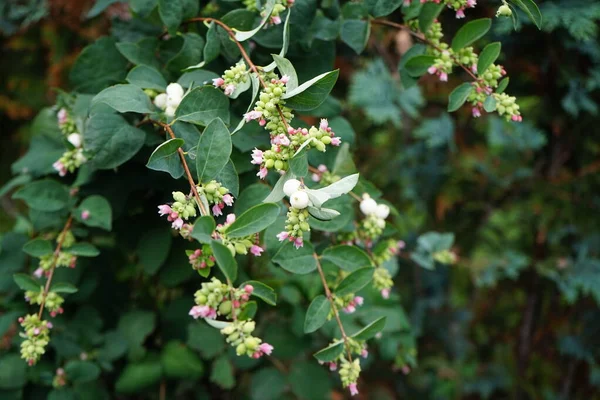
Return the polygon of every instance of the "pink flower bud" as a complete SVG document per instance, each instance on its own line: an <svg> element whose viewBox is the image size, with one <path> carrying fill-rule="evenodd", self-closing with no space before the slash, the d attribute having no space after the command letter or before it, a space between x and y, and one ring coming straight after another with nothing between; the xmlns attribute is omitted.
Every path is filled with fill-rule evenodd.
<svg viewBox="0 0 600 400"><path fill-rule="evenodd" d="M459 19L465 18L464 9L462 8L456 11L456 18Z"/></svg>
<svg viewBox="0 0 600 400"><path fill-rule="evenodd" d="M213 83L213 84L215 87L219 87L223 85L224 83L224 79L220 77L218 78L216 78L212 79Z"/></svg>
<svg viewBox="0 0 600 400"><path fill-rule="evenodd" d="M326 165L322 164L320 164L317 168L320 172L324 172L328 171L328 169Z"/></svg>
<svg viewBox="0 0 600 400"><path fill-rule="evenodd" d="M251 253L255 256L261 256L261 254L264 250L263 248L257 245L253 245L250 250Z"/></svg>
<svg viewBox="0 0 600 400"><path fill-rule="evenodd" d="M287 84L290 78L288 75L283 75L280 80L281 83L286 84Z"/></svg>
<svg viewBox="0 0 600 400"><path fill-rule="evenodd" d="M260 179L265 179L268 173L268 171L266 167L261 167L257 175Z"/></svg>
<svg viewBox="0 0 600 400"><path fill-rule="evenodd" d="M341 139L338 137L333 137L331 140L331 144L334 146L339 146L341 143Z"/></svg>
<svg viewBox="0 0 600 400"><path fill-rule="evenodd" d="M327 130L328 126L328 120L326 119L321 119L320 123L319 128L323 130Z"/></svg>
<svg viewBox="0 0 600 400"><path fill-rule="evenodd" d="M388 299L390 295L391 290L388 288L384 289L382 289L380 293L384 299Z"/></svg>
<svg viewBox="0 0 600 400"><path fill-rule="evenodd" d="M160 216L166 215L167 214L171 214L172 210L169 205L165 204L163 205L159 205L158 207L159 211L158 212Z"/></svg>
<svg viewBox="0 0 600 400"><path fill-rule="evenodd" d="M337 369L337 364L334 362L330 362L329 365L329 370L332 371L336 371Z"/></svg>
<svg viewBox="0 0 600 400"><path fill-rule="evenodd" d="M303 247L303 238L301 237L296 237L294 241L294 246L298 249L302 247Z"/></svg>
<svg viewBox="0 0 600 400"><path fill-rule="evenodd" d="M273 346L267 343L263 343L259 346L259 350L263 353L267 355L270 355L274 349Z"/></svg>
<svg viewBox="0 0 600 400"><path fill-rule="evenodd" d="M86 220L90 217L90 212L87 210L83 210L81 214L81 219Z"/></svg>
<svg viewBox="0 0 600 400"><path fill-rule="evenodd" d="M176 218L172 223L172 228L175 229L181 229L184 223L182 219L180 218Z"/></svg>
<svg viewBox="0 0 600 400"><path fill-rule="evenodd" d="M276 237L280 240L278 241L283 241L289 238L289 233L287 231L283 231L276 235Z"/></svg>
<svg viewBox="0 0 600 400"><path fill-rule="evenodd" d="M223 214L222 211L221 206L220 208L219 204L215 204L212 208L213 215L215 216L219 216Z"/></svg>
<svg viewBox="0 0 600 400"><path fill-rule="evenodd" d="M447 73L441 72L443 73L440 73L439 77L440 81L445 82L449 81L448 80L448 76Z"/></svg>
<svg viewBox="0 0 600 400"><path fill-rule="evenodd" d="M227 215L226 220L226 224L232 224L236 219L236 215L233 213L231 213Z"/></svg>
<svg viewBox="0 0 600 400"><path fill-rule="evenodd" d="M252 294L252 293L254 289L252 285L247 284L247 285L244 286L244 291L248 294Z"/></svg>
<svg viewBox="0 0 600 400"><path fill-rule="evenodd" d="M437 68L434 66L430 66L432 67L429 67L427 71L428 71L428 73L432 75L437 73Z"/></svg>
<svg viewBox="0 0 600 400"><path fill-rule="evenodd" d="M357 395L359 392L357 388L357 384L355 383L351 383L348 387L352 396Z"/></svg>

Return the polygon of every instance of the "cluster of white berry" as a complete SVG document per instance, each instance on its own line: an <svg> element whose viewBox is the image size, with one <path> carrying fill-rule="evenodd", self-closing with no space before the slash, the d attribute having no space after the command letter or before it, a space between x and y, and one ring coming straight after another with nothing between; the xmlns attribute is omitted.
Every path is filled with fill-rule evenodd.
<svg viewBox="0 0 600 400"><path fill-rule="evenodd" d="M161 93L157 95L154 99L154 103L159 109L163 110L166 116L170 117L174 117L177 108L181 102L185 94L183 87L177 83L170 83L166 89L166 93Z"/></svg>

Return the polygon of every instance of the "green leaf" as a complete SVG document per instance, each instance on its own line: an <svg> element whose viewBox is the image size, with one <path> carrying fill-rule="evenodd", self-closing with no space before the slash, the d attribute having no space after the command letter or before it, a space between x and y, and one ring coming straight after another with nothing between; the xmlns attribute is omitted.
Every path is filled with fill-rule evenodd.
<svg viewBox="0 0 600 400"><path fill-rule="evenodd" d="M240 285L240 289L248 285L253 286L253 290L252 295L258 297L270 305L275 306L277 300L277 296L274 289L263 283L258 281L246 281Z"/></svg>
<svg viewBox="0 0 600 400"><path fill-rule="evenodd" d="M161 66L156 57L155 53L158 46L158 39L151 37L146 37L136 42L120 42L116 44L118 51L130 62L136 65L144 65L159 69Z"/></svg>
<svg viewBox="0 0 600 400"><path fill-rule="evenodd" d="M216 177L228 162L232 151L232 146L231 137L228 129L220 118L215 118L205 129L199 140L196 155L196 164L199 182L203 183L207 183Z"/></svg>
<svg viewBox="0 0 600 400"><path fill-rule="evenodd" d="M485 47L480 54L477 66L477 71L478 75L482 76L486 71L496 60L500 54L501 48L501 42L495 42L487 45Z"/></svg>
<svg viewBox="0 0 600 400"><path fill-rule="evenodd" d="M161 19L168 29L168 31L172 36L176 33L178 28L182 21L183 17L183 8L180 0L158 0L158 6L159 14Z"/></svg>
<svg viewBox="0 0 600 400"><path fill-rule="evenodd" d="M305 177L308 173L308 161L307 152L306 150L296 155L289 161L289 165L290 169L295 176L300 177Z"/></svg>
<svg viewBox="0 0 600 400"><path fill-rule="evenodd" d="M304 324L304 333L310 333L315 331L319 329L327 320L327 318L331 310L331 305L328 299L324 295L319 295L313 299L306 313Z"/></svg>
<svg viewBox="0 0 600 400"><path fill-rule="evenodd" d="M357 53L355 54L361 54L366 47L370 34L371 25L369 20L347 19L343 21L341 28L340 37L344 43L345 43Z"/></svg>
<svg viewBox="0 0 600 400"><path fill-rule="evenodd" d="M524 11L534 23L540 31L542 28L542 15L536 3L532 0L512 0L510 1L516 5Z"/></svg>
<svg viewBox="0 0 600 400"><path fill-rule="evenodd" d="M449 96L449 100L448 109L449 112L453 112L459 109L466 101L468 97L474 89L472 84L469 82L465 82L454 89Z"/></svg>
<svg viewBox="0 0 600 400"><path fill-rule="evenodd" d="M99 195L93 195L84 199L73 214L76 220L90 227L97 227L109 231L112 229L112 209L110 203L103 197ZM86 210L89 214L86 220L82 218L82 214Z"/></svg>
<svg viewBox="0 0 600 400"><path fill-rule="evenodd" d="M129 160L138 152L145 142L146 134L142 130L132 126L120 115L111 113L99 113L91 115L86 124L84 137L84 148L94 154L91 164L98 169L112 169L117 167Z"/></svg>
<svg viewBox="0 0 600 400"><path fill-rule="evenodd" d="M483 18L468 22L460 28L454 37L451 46L454 51L457 52L463 48L471 44L485 35L489 31L492 22L490 18Z"/></svg>
<svg viewBox="0 0 600 400"><path fill-rule="evenodd" d="M285 376L274 367L266 367L268 368L263 368L252 374L250 388L250 396L252 400L278 400L283 398L282 395L286 386Z"/></svg>
<svg viewBox="0 0 600 400"><path fill-rule="evenodd" d="M242 309L238 317L239 320L246 320L254 318L256 314L258 307L256 301L247 301L242 307Z"/></svg>
<svg viewBox="0 0 600 400"><path fill-rule="evenodd" d="M75 360L67 363L65 367L65 372L71 382L76 383L81 383L90 382L96 380L100 375L100 368L94 363L90 361L83 361Z"/></svg>
<svg viewBox="0 0 600 400"><path fill-rule="evenodd" d="M154 112L153 107L147 94L138 86L130 84L120 84L106 88L94 97L92 104L104 103L121 113L132 112L144 114Z"/></svg>
<svg viewBox="0 0 600 400"><path fill-rule="evenodd" d="M177 108L175 118L180 121L189 122L199 125L206 126L216 118L220 118L224 123L229 124L229 100L222 91L211 86L204 86L194 89L184 96L180 104Z"/></svg>
<svg viewBox="0 0 600 400"><path fill-rule="evenodd" d="M27 364L18 354L12 353L4 353L0 358L0 390L4 390L19 389L24 386L27 380ZM21 395L13 397L16 399L20 399Z"/></svg>
<svg viewBox="0 0 600 400"><path fill-rule="evenodd" d="M220 77L215 72L199 69L193 71L184 73L177 81L182 87L191 89L192 85L198 86L202 86L206 84L212 84L212 79Z"/></svg>
<svg viewBox="0 0 600 400"><path fill-rule="evenodd" d="M71 284L64 282L56 282L58 283L53 283L50 290L51 292L72 294L78 292L78 288Z"/></svg>
<svg viewBox="0 0 600 400"><path fill-rule="evenodd" d="M130 311L123 314L120 318L118 324L118 330L123 336L127 342L130 349L138 347L142 345L148 335L154 331L156 322L154 313L149 311L135 310L137 311Z"/></svg>
<svg viewBox="0 0 600 400"><path fill-rule="evenodd" d="M268 20L269 20L275 6L275 0L268 0L264 6L264 10L261 14L261 21L259 25L253 29L249 31L235 31L235 38L238 42L242 42L248 40L260 31Z"/></svg>
<svg viewBox="0 0 600 400"><path fill-rule="evenodd" d="M323 362L330 362L336 360L340 354L342 354L344 350L344 341L338 341L321 350L313 355L318 361Z"/></svg>
<svg viewBox="0 0 600 400"><path fill-rule="evenodd" d="M417 85L418 79L413 77L406 68L406 64L414 57L425 54L426 49L425 45L417 44L411 47L402 57L398 65L398 69L400 76L402 87L405 89L409 89Z"/></svg>
<svg viewBox="0 0 600 400"><path fill-rule="evenodd" d="M129 83L143 89L152 89L164 92L166 89L167 83L161 73L155 69L146 65L139 65L131 69L126 78Z"/></svg>
<svg viewBox="0 0 600 400"><path fill-rule="evenodd" d="M133 12L134 12L143 18L147 17L157 5L158 0L130 0L129 4Z"/></svg>
<svg viewBox="0 0 600 400"><path fill-rule="evenodd" d="M13 194L12 198L23 200L30 208L41 211L50 212L59 211L67 206L69 199L69 193L66 187L54 180L46 179L47 180L35 181L26 185Z"/></svg>
<svg viewBox="0 0 600 400"><path fill-rule="evenodd" d="M371 260L366 252L355 246L341 245L326 248L322 255L323 260L329 261L346 271L353 272L361 268L367 267L371 267Z"/></svg>
<svg viewBox="0 0 600 400"><path fill-rule="evenodd" d="M280 212L280 209L278 205L274 203L261 203L249 209L240 216L226 229L225 233L232 238L241 238L262 231L275 222L276 219Z"/></svg>
<svg viewBox="0 0 600 400"><path fill-rule="evenodd" d="M197 240L201 243L210 243L212 240L212 234L216 228L216 224L214 219L210 216L201 216L195 221L191 237Z"/></svg>
<svg viewBox="0 0 600 400"><path fill-rule="evenodd" d="M118 2L120 0L97 0L94 5L88 12L86 15L87 18L93 18L99 15L109 6L114 3Z"/></svg>
<svg viewBox="0 0 600 400"><path fill-rule="evenodd" d="M507 87L510 81L509 77L506 77L500 81L497 90L496 88L496 93L503 93Z"/></svg>
<svg viewBox="0 0 600 400"><path fill-rule="evenodd" d="M219 242L214 239L211 243L211 247L217 263L220 269L228 280L232 283L237 279L237 275L238 269L237 263L234 257L228 247Z"/></svg>
<svg viewBox="0 0 600 400"><path fill-rule="evenodd" d="M381 317L371 323L352 335L351 336L353 339L362 341L367 340L373 337L378 333L384 329L386 322L386 317Z"/></svg>
<svg viewBox="0 0 600 400"><path fill-rule="evenodd" d="M64 251L66 251L73 254L77 256L88 257L95 257L99 255L100 251L96 247L89 243L85 242L78 242L73 245Z"/></svg>
<svg viewBox="0 0 600 400"><path fill-rule="evenodd" d="M329 221L336 217L340 215L340 214L341 213L336 210L327 208L317 208L309 205L308 210L309 214L315 218L321 221Z"/></svg>
<svg viewBox="0 0 600 400"><path fill-rule="evenodd" d="M184 173L183 167L177 150L184 145L185 141L179 138L170 139L158 146L151 155L146 165L147 168L158 171L163 171L168 173L175 179L180 178Z"/></svg>
<svg viewBox="0 0 600 400"><path fill-rule="evenodd" d="M336 296L344 296L348 294L355 293L367 285L373 279L374 268L370 267L366 267L357 269L344 278L337 287L335 291Z"/></svg>
<svg viewBox="0 0 600 400"><path fill-rule="evenodd" d="M171 248L172 238L170 229L166 228L159 228L144 232L137 245L137 253L139 258L139 262L142 266L145 273L152 275L156 274L167 258Z"/></svg>
<svg viewBox="0 0 600 400"><path fill-rule="evenodd" d="M432 2L430 3L425 3L422 7L418 19L419 25L419 29L423 32L427 32L433 22L439 15L445 5L444 3L438 4Z"/></svg>
<svg viewBox="0 0 600 400"><path fill-rule="evenodd" d="M239 178L234 164L231 159L227 163L215 178L216 181L220 182L223 186L227 188L234 197L238 197L239 193Z"/></svg>
<svg viewBox="0 0 600 400"><path fill-rule="evenodd" d="M108 86L122 81L125 77L126 73L127 61L116 48L114 38L102 37L87 47L80 53L71 70L70 75L70 79L74 90L80 93L97 93Z"/></svg>
<svg viewBox="0 0 600 400"><path fill-rule="evenodd" d="M218 25L212 21L206 34L206 44L203 51L203 62L208 63L215 59L219 56L220 50L220 38L218 32Z"/></svg>
<svg viewBox="0 0 600 400"><path fill-rule="evenodd" d="M161 353L161 362L164 375L169 378L198 380L201 377L204 371L203 365L198 355L189 348L178 341L169 341L164 347Z"/></svg>
<svg viewBox="0 0 600 400"><path fill-rule="evenodd" d="M496 110L497 103L495 98L492 96L488 96L484 102L483 106L486 112L492 112Z"/></svg>
<svg viewBox="0 0 600 400"><path fill-rule="evenodd" d="M23 251L31 256L36 257L40 257L51 254L54 250L54 249L50 241L39 238L36 238L26 243L23 247Z"/></svg>
<svg viewBox="0 0 600 400"><path fill-rule="evenodd" d="M292 365L289 373L287 377L288 383L291 387L292 391L298 398L314 400L318 399L322 400L330 398L332 389L332 381L329 372L316 363L308 361L295 361Z"/></svg>
<svg viewBox="0 0 600 400"><path fill-rule="evenodd" d="M371 15L376 18L386 16L390 14L396 10L403 4L404 0L375 0L373 4L366 4L369 6L369 10Z"/></svg>
<svg viewBox="0 0 600 400"><path fill-rule="evenodd" d="M188 335L187 344L192 348L200 352L203 359L210 359L221 353L225 349L226 344L220 332L206 324L195 321L188 325Z"/></svg>
<svg viewBox="0 0 600 400"><path fill-rule="evenodd" d="M215 383L219 386L224 389L232 389L235 385L235 380L233 368L230 361L228 355L223 355L216 359L213 364L210 379L210 381Z"/></svg>
<svg viewBox="0 0 600 400"><path fill-rule="evenodd" d="M297 88L299 84L298 78L295 69L292 64L289 60L281 56L276 54L271 54L281 75L288 75L289 79L286 85L287 91L293 90Z"/></svg>
<svg viewBox="0 0 600 400"><path fill-rule="evenodd" d="M286 181L290 179L295 179L296 177L289 169L286 173L279 178L270 194L262 201L265 203L273 202L277 202L281 200L285 197L285 193L282 191Z"/></svg>
<svg viewBox="0 0 600 400"><path fill-rule="evenodd" d="M286 106L299 111L307 111L315 108L325 101L336 82L339 75L339 69L321 74L297 87L296 89L286 92L283 96L286 101Z"/></svg>
<svg viewBox="0 0 600 400"><path fill-rule="evenodd" d="M19 287L21 289L25 291L29 291L40 292L42 284L37 281L30 276L26 274L20 273L16 273L18 274L13 274L13 278L15 282Z"/></svg>
<svg viewBox="0 0 600 400"><path fill-rule="evenodd" d="M140 392L140 391L159 382L162 375L162 370L161 363L157 360L155 361L147 361L139 363L129 363L127 364L117 380L115 386L116 393L121 393L128 394Z"/></svg>
<svg viewBox="0 0 600 400"><path fill-rule="evenodd" d="M409 59L404 66L405 69L411 77L419 77L426 73L429 67L433 65L435 61L435 57L430 55L418 55Z"/></svg>
<svg viewBox="0 0 600 400"><path fill-rule="evenodd" d="M292 242L286 242L275 255L272 260L275 263L279 265L284 269L295 274L307 274L315 270L317 267L316 261L313 254L314 250L313 245L306 241L303 246L298 249L297 250Z"/></svg>

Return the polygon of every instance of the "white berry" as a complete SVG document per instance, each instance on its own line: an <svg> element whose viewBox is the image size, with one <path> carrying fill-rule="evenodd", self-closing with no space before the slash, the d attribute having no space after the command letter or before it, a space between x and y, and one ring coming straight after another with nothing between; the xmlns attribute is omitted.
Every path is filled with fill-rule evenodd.
<svg viewBox="0 0 600 400"><path fill-rule="evenodd" d="M296 192L298 191L301 185L301 181L294 179L290 179L285 182L285 183L283 187L283 190L286 196L291 196Z"/></svg>
<svg viewBox="0 0 600 400"><path fill-rule="evenodd" d="M166 108L167 100L167 94L165 93L161 93L155 97L154 102L155 105L162 110L163 110Z"/></svg>
<svg viewBox="0 0 600 400"><path fill-rule="evenodd" d="M180 84L176 83L172 83L167 86L166 91L167 95L176 98L180 99L182 98L184 94L184 90L182 86Z"/></svg>
<svg viewBox="0 0 600 400"><path fill-rule="evenodd" d="M309 199L307 193L303 191L299 190L294 193L290 196L290 202L292 207L299 209L303 209L307 207L309 203Z"/></svg>
<svg viewBox="0 0 600 400"><path fill-rule="evenodd" d="M369 197L365 197L361 202L360 205L360 209L363 214L367 215L371 215L377 212L377 203L373 199Z"/></svg>
<svg viewBox="0 0 600 400"><path fill-rule="evenodd" d="M383 204L379 204L377 207L376 214L377 217L382 219L386 219L389 215L390 211L390 209L387 205Z"/></svg>
<svg viewBox="0 0 600 400"><path fill-rule="evenodd" d="M175 115L176 107L168 106L165 110L165 114L170 117L174 117Z"/></svg>
<svg viewBox="0 0 600 400"><path fill-rule="evenodd" d="M67 139L74 147L79 148L81 145L81 135L78 133L71 133L67 138Z"/></svg>

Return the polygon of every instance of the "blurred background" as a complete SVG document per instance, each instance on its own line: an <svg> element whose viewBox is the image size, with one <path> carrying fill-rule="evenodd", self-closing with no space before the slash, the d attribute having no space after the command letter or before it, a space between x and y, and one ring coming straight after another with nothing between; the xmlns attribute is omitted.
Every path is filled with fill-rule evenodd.
<svg viewBox="0 0 600 400"><path fill-rule="evenodd" d="M538 2L544 18L543 31L539 31L522 14L515 32L511 22L495 19L492 31L482 42L502 41L501 60L511 78L507 92L517 97L525 120L521 124L506 123L494 115L474 119L468 106L451 115L446 112L448 93L465 78L455 72L447 84L425 75L416 87L403 89L396 66L413 42L410 35L375 25L365 54L359 56L338 40L335 64L342 71L334 92L355 132L355 160L361 172L377 185L400 212L400 228L408 244L425 231L454 232L457 264L429 271L401 259L396 288L404 308L393 315L397 323L406 327L406 332L379 343L377 363L363 374L368 399L600 399L600 118L600 2L596 0L554 0ZM107 8L93 7L94 1L44 0L1 1L0 6L1 55L0 62L0 183L5 184L16 170L13 163L28 150L35 114L54 103L58 88L69 90L68 73L81 49L101 36L121 29L129 17L129 5L115 2ZM12 229L19 211L3 190L0 211L0 236ZM482 0L467 18L493 16L500 2ZM343 398L313 370L306 384L325 385L325 398ZM441 22L449 36L460 26L449 11ZM0 353L10 333L10 321L0 320ZM0 390L10 387L6 373L0 364ZM248 381L239 375L239 390L247 394ZM304 398L322 398L299 393L294 394ZM252 399L269 398L261 392ZM216 383L229 390L230 383Z"/></svg>

